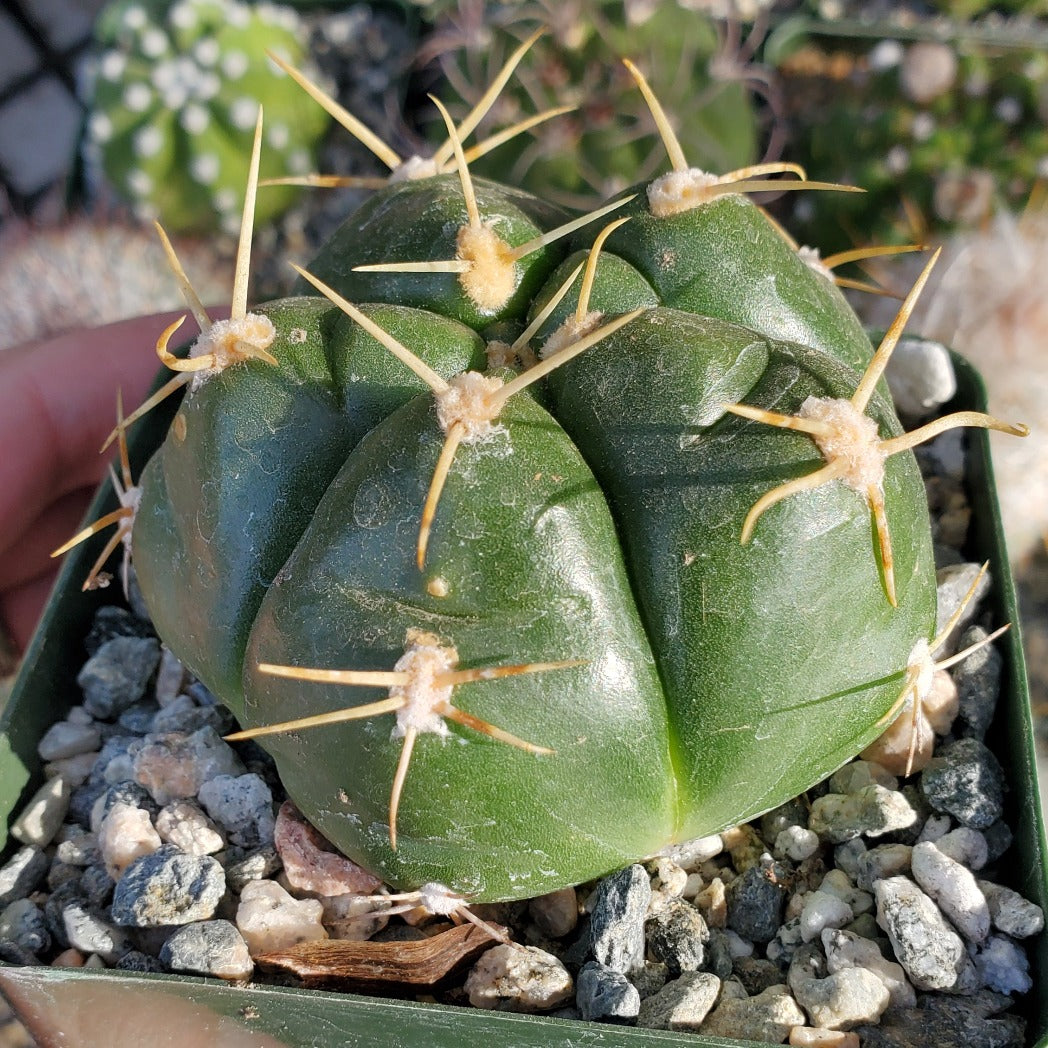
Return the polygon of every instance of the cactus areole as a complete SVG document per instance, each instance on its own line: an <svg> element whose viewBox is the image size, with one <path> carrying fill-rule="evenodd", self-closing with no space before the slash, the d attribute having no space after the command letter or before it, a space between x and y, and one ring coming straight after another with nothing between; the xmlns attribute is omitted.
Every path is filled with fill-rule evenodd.
<svg viewBox="0 0 1048 1048"><path fill-rule="evenodd" d="M132 545L136 573L162 639L229 707L275 758L289 795L343 853L403 891L437 883L468 901L513 900L577 884L686 840L737 825L807 790L867 746L899 709L911 653L935 633L935 574L925 493L915 462L879 381L891 344L874 354L830 281L783 251L757 209L732 195L676 215L620 225L591 264L584 293L565 279L560 241L520 258L519 243L564 219L520 192L490 184L470 203L454 178L440 176L381 189L322 252L317 274L302 269L304 295L261 306L240 329L267 331L265 347L233 332L221 367L216 323L179 366L199 366L165 442L144 471ZM499 303L464 308L461 275L472 266L454 222L509 259L509 285ZM528 373L487 372L482 320L519 332L558 289L568 295L523 333L541 361ZM438 262L437 273L353 270L389 247L392 262ZM781 332L812 332L812 342L785 341ZM886 342L897 340L915 291ZM660 254L658 222L672 223Z"/></svg>

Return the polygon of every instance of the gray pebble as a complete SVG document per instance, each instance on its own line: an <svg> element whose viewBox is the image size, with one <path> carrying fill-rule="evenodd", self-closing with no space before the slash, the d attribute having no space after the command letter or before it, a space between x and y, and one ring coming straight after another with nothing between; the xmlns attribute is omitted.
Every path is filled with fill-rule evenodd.
<svg viewBox="0 0 1048 1048"><path fill-rule="evenodd" d="M961 739L941 748L921 775L921 790L934 810L948 813L964 825L977 829L985 829L998 820L1003 812L1003 798L1005 787L1004 773L996 758L984 744L973 738Z"/></svg>
<svg viewBox="0 0 1048 1048"><path fill-rule="evenodd" d="M85 954L97 954L110 965L135 946L124 930L111 923L80 901L72 901L62 907L61 914L65 940L69 946Z"/></svg>
<svg viewBox="0 0 1048 1048"><path fill-rule="evenodd" d="M107 905L114 888L114 882L102 863L98 863L85 868L78 884L80 893L89 906L99 909Z"/></svg>
<svg viewBox="0 0 1048 1048"><path fill-rule="evenodd" d="M986 898L993 926L1006 935L1020 939L1029 937L1042 931L1044 927L1044 915L1041 907L1009 888L981 879L978 884Z"/></svg>
<svg viewBox="0 0 1048 1048"><path fill-rule="evenodd" d="M109 786L101 779L89 780L73 790L67 815L67 819L85 829L90 830L91 820L91 813L95 803Z"/></svg>
<svg viewBox="0 0 1048 1048"><path fill-rule="evenodd" d="M675 978L685 971L696 971L704 967L706 951L705 945L709 938L709 931L701 914L696 907L681 899L669 899L646 922L646 937L649 955L655 960L666 964L670 978Z"/></svg>
<svg viewBox="0 0 1048 1048"><path fill-rule="evenodd" d="M114 970L142 973L163 973L167 971L166 967L157 957L141 951L133 949L124 954L113 966Z"/></svg>
<svg viewBox="0 0 1048 1048"><path fill-rule="evenodd" d="M775 937L780 925L786 892L786 869L776 862L769 866L764 864L750 868L742 875L731 882L726 891L728 909L727 926L744 938L753 942L766 943Z"/></svg>
<svg viewBox="0 0 1048 1048"><path fill-rule="evenodd" d="M639 990L622 974L595 961L590 961L579 971L576 981L576 1005L581 1019L622 1024L635 1024L641 1005Z"/></svg>
<svg viewBox="0 0 1048 1048"><path fill-rule="evenodd" d="M899 339L885 372L885 376L898 412L911 424L920 421L953 398L957 389L955 373L949 351L939 342L910 336Z"/></svg>
<svg viewBox="0 0 1048 1048"><path fill-rule="evenodd" d="M92 809L90 823L93 832L97 833L103 821L115 805L120 804L148 811L154 820L159 811L159 807L144 787L132 781L124 781L109 787L98 797Z"/></svg>
<svg viewBox="0 0 1048 1048"><path fill-rule="evenodd" d="M78 866L86 866L98 860L97 836L88 830L74 823L66 823L56 836L55 859L65 863Z"/></svg>
<svg viewBox="0 0 1048 1048"><path fill-rule="evenodd" d="M735 958L733 969L733 975L742 985L749 996L756 996L772 986L782 984L784 980L784 970L777 964L770 960L751 956Z"/></svg>
<svg viewBox="0 0 1048 1048"><path fill-rule="evenodd" d="M834 864L858 884L861 859L868 849L867 844L860 838L853 838L837 845L833 851Z"/></svg>
<svg viewBox="0 0 1048 1048"><path fill-rule="evenodd" d="M972 1005L972 999L950 996L929 995L922 1000L919 1007L894 1010L885 1015L880 1025L858 1028L864 1048L957 1048L962 1045L966 1048L1022 1048L1026 1044L1025 1024L1020 1016L1009 1014L997 1019L980 1014Z"/></svg>
<svg viewBox="0 0 1048 1048"><path fill-rule="evenodd" d="M47 761L61 760L97 750L101 743L100 733L94 724L86 725L74 723L67 720L54 723L44 735L38 745L37 751L42 760Z"/></svg>
<svg viewBox="0 0 1048 1048"><path fill-rule="evenodd" d="M657 993L667 983L668 973L665 964L646 960L642 967L631 972L628 977L637 990L642 1000Z"/></svg>
<svg viewBox="0 0 1048 1048"><path fill-rule="evenodd" d="M1013 841L1013 835L1009 826L1001 819L982 831L987 847L987 863L994 863L1003 856L1011 846Z"/></svg>
<svg viewBox="0 0 1048 1048"><path fill-rule="evenodd" d="M706 944L706 955L703 968L723 980L730 978L733 973L735 958L729 936L737 942L745 942L733 932L728 932L712 929L709 933L709 940Z"/></svg>
<svg viewBox="0 0 1048 1048"><path fill-rule="evenodd" d="M575 887L567 887L530 900L529 905L529 913L537 928L541 934L550 938L563 938L574 930L578 922L578 899Z"/></svg>
<svg viewBox="0 0 1048 1048"><path fill-rule="evenodd" d="M983 943L975 956L975 964L983 985L990 990L1003 994L1026 994L1032 987L1033 983L1029 973L1029 962L1024 950L1014 941L1005 935L992 935Z"/></svg>
<svg viewBox="0 0 1048 1048"><path fill-rule="evenodd" d="M42 882L48 871L51 861L45 852L36 846L28 845L16 851L0 870L0 906L6 906L17 899L25 898Z"/></svg>
<svg viewBox="0 0 1048 1048"><path fill-rule="evenodd" d="M712 1038L727 1037L734 1039L782 1043L793 1027L806 1025L807 1017L784 985L773 985L757 996L749 998L730 997L724 992L715 1010L708 1017L702 1033ZM732 985L728 982L725 986L725 991Z"/></svg>
<svg viewBox="0 0 1048 1048"><path fill-rule="evenodd" d="M914 880L936 903L955 928L970 942L980 944L990 932L990 914L987 901L972 872L940 851L935 842L923 842L913 847L911 871Z"/></svg>
<svg viewBox="0 0 1048 1048"><path fill-rule="evenodd" d="M977 979L963 941L949 925L931 899L906 877L893 877L877 882L874 889L877 906L877 923L888 935L898 961L918 989L962 992L975 988Z"/></svg>
<svg viewBox="0 0 1048 1048"><path fill-rule="evenodd" d="M0 961L8 964L20 966L38 966L45 963L28 949L12 941L0 939Z"/></svg>
<svg viewBox="0 0 1048 1048"><path fill-rule="evenodd" d="M945 566L937 571L937 619L936 634L940 631L961 604L981 569L981 564L969 562ZM980 581L973 597L961 615L958 622L944 646L944 651L955 651L955 639L961 635L975 619L979 611L979 606L988 594L992 586L992 573L988 570Z"/></svg>
<svg viewBox="0 0 1048 1048"><path fill-rule="evenodd" d="M874 783L849 794L831 793L817 799L812 805L808 827L823 839L836 844L858 836L875 837L917 826L919 822L919 816L903 792Z"/></svg>
<svg viewBox="0 0 1048 1048"><path fill-rule="evenodd" d="M48 871L46 882L49 889L54 892L66 884L78 884L82 871L79 866L58 861L53 861Z"/></svg>
<svg viewBox="0 0 1048 1048"><path fill-rule="evenodd" d="M198 794L198 800L213 820L226 831L231 842L242 847L253 847L273 841L274 821L272 795L268 786L258 775L248 773L240 775L219 775L203 783Z"/></svg>
<svg viewBox="0 0 1048 1048"><path fill-rule="evenodd" d="M645 1028L681 1031L697 1031L706 1019L717 1000L721 987L721 982L716 976L706 972L686 972L674 980L666 983L660 991L642 1001L638 1015L638 1025Z"/></svg>
<svg viewBox="0 0 1048 1048"><path fill-rule="evenodd" d="M147 699L135 703L124 710L117 719L117 724L120 729L136 735L145 735L150 731L159 708L155 700Z"/></svg>
<svg viewBox="0 0 1048 1048"><path fill-rule="evenodd" d="M228 886L233 893L239 894L247 883L272 876L282 868L282 862L274 847L266 846L258 849L246 849L231 847L217 857L225 867Z"/></svg>
<svg viewBox="0 0 1048 1048"><path fill-rule="evenodd" d="M119 605L104 605L96 612L90 629L84 641L85 648L90 656L95 655L106 642L117 637L151 637L153 633L149 622L135 616Z"/></svg>
<svg viewBox="0 0 1048 1048"><path fill-rule="evenodd" d="M635 864L600 880L592 898L590 921L590 947L593 957L602 964L623 974L627 974L643 965L645 954L645 935L644 924L651 893L649 876L642 866Z"/></svg>
<svg viewBox="0 0 1048 1048"><path fill-rule="evenodd" d="M167 845L155 852L141 857L130 864L116 885L112 906L113 919L122 925L136 927L153 927L163 925L181 925L211 918L225 892L225 877L221 865L209 856L188 856Z"/></svg>
<svg viewBox="0 0 1048 1048"><path fill-rule="evenodd" d="M1001 653L991 644L974 651L952 668L952 675L958 694L960 724L954 728L954 733L983 740L994 715L999 694L1003 660ZM958 649L963 650L984 640L990 632L978 625L974 625L963 633L958 643Z"/></svg>
<svg viewBox="0 0 1048 1048"><path fill-rule="evenodd" d="M104 740L91 777L91 781L102 781L111 786L121 781L133 780L132 752L142 743L138 736L126 734L122 728L119 733L113 734Z"/></svg>
<svg viewBox="0 0 1048 1048"><path fill-rule="evenodd" d="M104 643L84 665L77 677L77 681L84 693L84 705L91 714L100 719L111 719L142 698L160 659L159 642L153 638L133 637L116 637Z"/></svg>
<svg viewBox="0 0 1048 1048"><path fill-rule="evenodd" d="M224 919L190 923L176 931L165 943L160 953L160 960L173 971L187 973L214 976L227 979L248 979L254 968L246 943L234 924Z"/></svg>
<svg viewBox="0 0 1048 1048"><path fill-rule="evenodd" d="M8 905L0 916L0 940L13 942L34 955L42 953L50 948L51 938L42 910L30 899L18 899Z"/></svg>

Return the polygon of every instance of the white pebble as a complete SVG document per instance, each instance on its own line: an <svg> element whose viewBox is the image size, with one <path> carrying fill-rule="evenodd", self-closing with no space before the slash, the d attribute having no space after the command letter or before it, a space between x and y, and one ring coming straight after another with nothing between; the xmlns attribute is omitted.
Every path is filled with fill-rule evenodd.
<svg viewBox="0 0 1048 1048"><path fill-rule="evenodd" d="M935 843L925 842L914 846L911 856L912 875L921 888L932 898L957 930L971 942L979 943L986 939L990 930L990 916L987 901L970 871L939 851Z"/></svg>
<svg viewBox="0 0 1048 1048"><path fill-rule="evenodd" d="M1001 994L1026 993L1032 988L1032 980L1029 974L1029 962L1023 949L1010 939L1003 936L990 936L975 956L975 965L985 987Z"/></svg>
<svg viewBox="0 0 1048 1048"><path fill-rule="evenodd" d="M71 792L70 784L60 777L47 780L31 799L10 828L11 835L24 844L43 848L50 844L62 823L68 810Z"/></svg>
<svg viewBox="0 0 1048 1048"><path fill-rule="evenodd" d="M818 938L825 928L839 928L853 919L854 915L850 907L840 899L828 893L818 890L809 893L804 897L805 903L800 915L800 927L802 940L806 943Z"/></svg>
<svg viewBox="0 0 1048 1048"><path fill-rule="evenodd" d="M187 854L195 856L216 854L225 846L224 838L215 825L197 805L190 801L178 801L164 807L157 815L156 829L160 837L166 842L174 845Z"/></svg>
<svg viewBox="0 0 1048 1048"><path fill-rule="evenodd" d="M725 849L721 835L713 835L708 837L698 838L668 847L660 853L689 873L695 871L701 864L718 855Z"/></svg>
<svg viewBox="0 0 1048 1048"><path fill-rule="evenodd" d="M323 906L320 901L313 899L296 900L275 881L249 881L243 888L236 916L236 924L247 944L252 957L278 950L285 949L298 943L325 939L329 936L322 923Z"/></svg>
<svg viewBox="0 0 1048 1048"><path fill-rule="evenodd" d="M889 994L891 1007L903 1008L916 1007L916 993L901 965L885 958L876 942L841 929L826 929L820 937L826 954L828 970L832 975L847 968L863 968L872 972L882 983Z"/></svg>
<svg viewBox="0 0 1048 1048"><path fill-rule="evenodd" d="M62 777L71 787L75 788L81 785L87 780L94 768L98 755L98 750L76 755L76 756L56 760L44 765L43 773L47 778Z"/></svg>
<svg viewBox="0 0 1048 1048"><path fill-rule="evenodd" d="M962 826L944 835L935 842L935 846L945 855L970 870L980 870L988 860L988 846L985 836L977 830Z"/></svg>
<svg viewBox="0 0 1048 1048"><path fill-rule="evenodd" d="M776 838L774 848L776 857L785 857L799 862L810 857L819 849L819 839L817 834L803 826L790 826L779 833Z"/></svg>
<svg viewBox="0 0 1048 1048"><path fill-rule="evenodd" d="M98 833L98 845L106 870L114 880L118 880L125 869L137 858L157 851L161 846L162 842L152 825L148 811L118 801L111 808L101 823Z"/></svg>
<svg viewBox="0 0 1048 1048"><path fill-rule="evenodd" d="M535 947L521 947L515 944L500 944L487 951L471 969L464 986L473 1007L530 1013L550 1010L570 998L574 988L570 974L558 958Z"/></svg>

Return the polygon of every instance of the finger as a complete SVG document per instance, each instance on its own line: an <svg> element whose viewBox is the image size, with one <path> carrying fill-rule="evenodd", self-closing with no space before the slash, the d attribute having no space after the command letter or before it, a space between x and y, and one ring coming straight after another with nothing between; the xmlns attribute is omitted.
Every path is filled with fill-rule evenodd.
<svg viewBox="0 0 1048 1048"><path fill-rule="evenodd" d="M93 485L83 487L62 496L46 507L27 530L15 538L8 550L0 552L0 593L19 586L39 575L57 568L60 562L51 560L51 552L77 532L95 490Z"/></svg>
<svg viewBox="0 0 1048 1048"><path fill-rule="evenodd" d="M152 345L157 333L170 321L170 315L134 319L94 329L69 333L0 353L0 445L6 452L0 459L0 550L8 550L57 496L70 492L99 477L106 460L99 461L97 450L113 423L116 388L122 387L126 403L136 403L144 396L157 367Z"/></svg>

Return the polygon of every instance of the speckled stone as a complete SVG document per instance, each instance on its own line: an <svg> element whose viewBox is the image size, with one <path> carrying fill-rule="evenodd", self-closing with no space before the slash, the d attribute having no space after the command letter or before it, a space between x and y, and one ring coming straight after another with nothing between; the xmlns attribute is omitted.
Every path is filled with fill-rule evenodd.
<svg viewBox="0 0 1048 1048"><path fill-rule="evenodd" d="M108 963L113 963L136 945L126 931L93 911L79 901L72 901L60 907L65 943L84 954L96 954Z"/></svg>
<svg viewBox="0 0 1048 1048"><path fill-rule="evenodd" d="M248 883L270 877L281 869L281 861L274 847L267 846L255 849L228 848L221 856L226 872L227 882L231 891L239 895Z"/></svg>
<svg viewBox="0 0 1048 1048"><path fill-rule="evenodd" d="M837 844L857 836L876 837L912 827L919 822L919 815L902 792L873 783L848 794L830 793L818 798L813 802L808 827L822 839Z"/></svg>
<svg viewBox="0 0 1048 1048"><path fill-rule="evenodd" d="M826 959L827 971L832 974L851 968L862 968L876 975L888 991L891 1006L896 1008L913 1007L916 1002L916 994L901 965L887 959L882 953L876 941L842 929L826 929L822 934L821 939Z"/></svg>
<svg viewBox="0 0 1048 1048"><path fill-rule="evenodd" d="M877 922L889 936L897 959L918 989L956 991L975 988L978 980L963 941L945 920L935 903L907 877L891 877L877 882L874 889L877 906Z"/></svg>
<svg viewBox="0 0 1048 1048"><path fill-rule="evenodd" d="M843 967L832 973L828 971L825 959L814 944L799 949L790 966L788 984L797 1002L807 1014L813 1026L836 1030L850 1030L856 1026L877 1021L890 1004L890 995L882 981L872 971L857 967Z"/></svg>
<svg viewBox="0 0 1048 1048"><path fill-rule="evenodd" d="M961 739L941 748L921 775L921 790L935 811L947 812L964 825L977 829L985 829L997 821L1002 815L1005 777L999 762L984 744L973 738Z"/></svg>
<svg viewBox="0 0 1048 1048"><path fill-rule="evenodd" d="M595 960L624 975L643 965L645 954L645 938L644 923L651 896L650 879L642 866L636 864L601 880L592 898L590 922L590 949Z"/></svg>
<svg viewBox="0 0 1048 1048"><path fill-rule="evenodd" d="M973 652L953 667L952 676L957 687L959 703L960 730L959 734L983 740L994 716L1000 691L1003 657L994 644L990 644ZM962 650L983 642L989 635L989 631L978 625L973 625L964 632L958 642L958 648Z"/></svg>
<svg viewBox="0 0 1048 1048"><path fill-rule="evenodd" d="M723 998L707 1019L701 1031L705 1036L780 1043L784 1041L793 1027L807 1024L807 1017L784 985L773 985L754 997L746 998Z"/></svg>
<svg viewBox="0 0 1048 1048"><path fill-rule="evenodd" d="M572 994L574 987L570 974L558 958L535 947L500 944L487 951L474 965L466 979L464 988L473 1007L530 1013L549 1011L566 1001Z"/></svg>
<svg viewBox="0 0 1048 1048"><path fill-rule="evenodd" d="M174 732L162 735L147 735L134 757L134 779L145 786L158 804L165 805L177 800L195 798L205 782L217 776L225 775L240 776L245 769L234 751L217 733L212 727L204 727L192 733Z"/></svg>
<svg viewBox="0 0 1048 1048"><path fill-rule="evenodd" d="M10 903L0 915L0 940L10 941L35 955L50 949L51 939L42 910L30 899L19 899Z"/></svg>
<svg viewBox="0 0 1048 1048"><path fill-rule="evenodd" d="M880 1025L858 1028L864 1048L959 1048L1022 1048L1026 1043L1024 1019L1012 1014L995 1017L978 1006L979 998L930 995L922 999L920 1007L888 1012Z"/></svg>
<svg viewBox="0 0 1048 1048"><path fill-rule="evenodd" d="M233 924L225 920L190 923L177 931L164 943L159 959L173 971L178 972L213 976L224 979L234 980L250 978L254 967L246 942Z"/></svg>
<svg viewBox="0 0 1048 1048"><path fill-rule="evenodd" d="M770 866L753 866L733 881L726 890L728 913L727 926L744 938L753 942L766 943L775 937L780 926L786 893L786 871L777 863Z"/></svg>
<svg viewBox="0 0 1048 1048"><path fill-rule="evenodd" d="M244 847L254 847L273 842L274 820L272 795L268 786L258 775L247 773L239 775L217 775L201 783L198 799L209 815L226 833L231 843Z"/></svg>
<svg viewBox="0 0 1048 1048"><path fill-rule="evenodd" d="M706 944L709 940L710 934L702 915L695 907L681 899L672 899L665 902L647 921L645 926L648 952L653 959L666 964L670 978L675 978L685 971L697 971L703 967L706 959Z"/></svg>
<svg viewBox="0 0 1048 1048"><path fill-rule="evenodd" d="M915 881L936 903L955 928L971 943L982 943L990 932L990 914L987 901L972 872L940 851L935 842L924 842L913 846L911 872Z"/></svg>
<svg viewBox="0 0 1048 1048"><path fill-rule="evenodd" d="M132 614L126 609L118 605L111 604L100 607L93 617L92 624L84 640L84 646L89 656L95 655L106 642L117 637L153 637L153 632L150 623Z"/></svg>
<svg viewBox="0 0 1048 1048"><path fill-rule="evenodd" d="M153 638L123 636L106 641L84 665L76 679L84 694L84 705L91 714L100 719L111 719L143 697L149 682L159 663L160 655L159 642Z"/></svg>
<svg viewBox="0 0 1048 1048"><path fill-rule="evenodd" d="M220 864L210 856L187 856L167 844L155 852L135 860L125 871L116 886L112 906L113 919L121 925L137 927L154 927L162 925L182 925L211 918L226 890L224 873Z"/></svg>
<svg viewBox="0 0 1048 1048"><path fill-rule="evenodd" d="M657 993L642 1001L638 1015L638 1025L645 1028L684 1031L697 1031L706 1019L717 1000L721 987L721 980L707 972L684 972L676 979L669 982Z"/></svg>
<svg viewBox="0 0 1048 1048"><path fill-rule="evenodd" d="M71 793L70 785L61 778L49 779L40 787L10 826L10 835L22 843L43 848L49 845L57 833L69 808Z"/></svg>
<svg viewBox="0 0 1048 1048"><path fill-rule="evenodd" d="M579 971L576 982L576 1004L580 1017L584 1020L632 1025L636 1023L641 1004L640 994L634 985L624 975L594 961L590 961Z"/></svg>
<svg viewBox="0 0 1048 1048"><path fill-rule="evenodd" d="M88 752L97 751L101 743L101 737L97 727L93 723L86 725L65 720L57 722L48 729L38 744L37 751L43 761L56 761L81 755Z"/></svg>
<svg viewBox="0 0 1048 1048"><path fill-rule="evenodd" d="M993 927L1012 938L1023 939L1038 933L1044 929L1044 915L1041 907L1009 888L981 879L978 884L987 901Z"/></svg>
<svg viewBox="0 0 1048 1048"><path fill-rule="evenodd" d="M294 898L274 881L259 880L247 883L242 890L236 916L236 925L253 957L304 942L326 939L329 935L322 924L323 906L319 900Z"/></svg>

